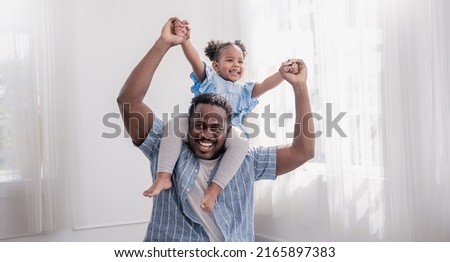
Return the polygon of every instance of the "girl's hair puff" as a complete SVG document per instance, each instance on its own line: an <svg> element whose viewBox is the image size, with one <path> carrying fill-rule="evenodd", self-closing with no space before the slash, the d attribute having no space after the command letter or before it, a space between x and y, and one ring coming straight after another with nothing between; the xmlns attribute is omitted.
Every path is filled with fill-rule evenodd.
<svg viewBox="0 0 450 262"><path fill-rule="evenodd" d="M246 57L247 53L246 49L244 45L240 40L236 40L233 42L224 42L220 40L213 40L209 41L205 49L204 50L206 56L213 62L218 60L222 52L223 48L224 48L235 45L241 49L244 58Z"/></svg>

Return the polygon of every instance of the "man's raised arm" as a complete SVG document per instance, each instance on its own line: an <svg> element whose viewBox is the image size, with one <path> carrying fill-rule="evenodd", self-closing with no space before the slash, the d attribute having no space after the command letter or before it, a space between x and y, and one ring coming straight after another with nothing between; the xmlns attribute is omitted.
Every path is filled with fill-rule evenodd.
<svg viewBox="0 0 450 262"><path fill-rule="evenodd" d="M276 175L282 175L295 169L314 157L315 146L314 135L314 125L311 110L307 86L306 82L307 76L307 68L304 62L300 60L293 59L286 62L280 67L280 72L284 79L292 85L294 91L295 99L296 116L294 130L294 138L292 144L282 147L278 147L277 152L277 164ZM298 65L298 71L296 74L292 73L292 65L296 62L295 69Z"/></svg>
<svg viewBox="0 0 450 262"><path fill-rule="evenodd" d="M190 35L181 36L175 35L172 30L173 26L173 22L179 20L176 18L170 18L166 23L163 28L160 36L155 43L134 69L126 81L119 94L117 101L124 123L124 125L134 144L138 145L142 144L152 126L154 118L153 112L150 107L146 105L143 101L151 83L153 76L163 57L171 47L182 43L188 39Z"/></svg>

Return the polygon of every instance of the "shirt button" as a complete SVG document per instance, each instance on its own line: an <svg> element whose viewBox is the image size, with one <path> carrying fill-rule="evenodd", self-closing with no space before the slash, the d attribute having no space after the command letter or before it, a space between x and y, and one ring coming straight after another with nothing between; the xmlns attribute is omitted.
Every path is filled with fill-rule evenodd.
<svg viewBox="0 0 450 262"><path fill-rule="evenodd" d="M197 168L196 170L195 168L195 172L198 172Z"/></svg>

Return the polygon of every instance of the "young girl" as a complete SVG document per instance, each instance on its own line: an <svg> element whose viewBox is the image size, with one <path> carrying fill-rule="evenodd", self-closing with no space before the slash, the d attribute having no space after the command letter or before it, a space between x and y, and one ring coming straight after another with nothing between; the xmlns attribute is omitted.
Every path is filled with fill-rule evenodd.
<svg viewBox="0 0 450 262"><path fill-rule="evenodd" d="M226 150L214 178L207 188L200 204L201 209L208 213L212 212L217 196L233 177L239 168L248 150L249 143L247 138L242 138L239 128L243 131L242 126L245 115L250 112L258 104L257 97L280 84L284 80L278 71L261 82L248 82L242 83L236 82L241 79L245 72L244 60L246 55L246 50L243 44L239 41L232 42L210 41L205 49L205 54L212 62L212 66L206 66L193 46L189 39L182 44L183 51L193 70L191 78L194 82L191 91L196 95L203 93L217 93L227 97L233 108L232 122L233 126L231 136L227 138L225 146ZM162 191L172 187L171 174L180 153L183 139L176 135L176 130L183 134L188 134L188 120L185 114L168 122L164 137L161 142L158 164L158 171L157 178L152 185L143 194L150 197L156 196ZM173 23L173 33L179 35L191 34L188 22L178 20ZM175 128L175 124L180 125Z"/></svg>

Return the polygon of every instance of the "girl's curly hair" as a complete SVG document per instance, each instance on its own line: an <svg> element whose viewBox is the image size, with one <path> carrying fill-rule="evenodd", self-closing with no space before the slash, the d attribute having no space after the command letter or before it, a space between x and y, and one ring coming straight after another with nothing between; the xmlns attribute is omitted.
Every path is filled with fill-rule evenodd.
<svg viewBox="0 0 450 262"><path fill-rule="evenodd" d="M212 40L210 41L209 41L207 46L204 50L205 54L212 62L217 61L221 55L223 48L235 45L241 49L244 58L246 57L247 53L246 49L244 45L240 40L236 40L233 42L223 42L219 40Z"/></svg>

